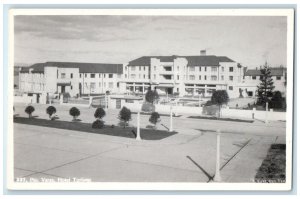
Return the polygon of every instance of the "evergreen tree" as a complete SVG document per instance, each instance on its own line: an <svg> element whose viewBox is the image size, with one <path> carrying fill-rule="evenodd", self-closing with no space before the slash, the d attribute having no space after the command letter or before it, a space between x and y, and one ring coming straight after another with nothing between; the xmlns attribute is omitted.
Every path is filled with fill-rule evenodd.
<svg viewBox="0 0 300 199"><path fill-rule="evenodd" d="M258 91L257 89L258 99L258 103L264 106L266 105L266 103L270 101L269 98L271 98L273 94L272 93L273 89L274 89L272 76L271 75L271 71L269 66L267 62L266 62L262 68L261 66L260 73L261 71L260 80L261 81L259 85L258 87L257 85Z"/></svg>

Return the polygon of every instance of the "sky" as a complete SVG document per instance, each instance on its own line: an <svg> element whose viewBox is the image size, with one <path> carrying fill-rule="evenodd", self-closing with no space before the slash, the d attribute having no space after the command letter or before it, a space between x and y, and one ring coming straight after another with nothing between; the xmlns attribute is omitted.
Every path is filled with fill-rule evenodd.
<svg viewBox="0 0 300 199"><path fill-rule="evenodd" d="M241 64L250 68L259 67L267 61L271 66L287 65L287 17L275 16L155 16L103 16L82 15L64 16L60 15L52 16L29 16L21 15L15 17L14 37L15 41L14 45L15 49L14 57L15 65L20 64L24 65L50 61L77 62L102 63L126 63L141 56L200 55L200 50L206 50L208 55L226 56Z"/></svg>

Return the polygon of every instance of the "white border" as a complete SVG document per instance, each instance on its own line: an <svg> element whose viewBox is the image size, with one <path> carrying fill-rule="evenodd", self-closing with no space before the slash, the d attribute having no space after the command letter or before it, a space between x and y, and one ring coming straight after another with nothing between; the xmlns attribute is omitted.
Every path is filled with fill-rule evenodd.
<svg viewBox="0 0 300 199"><path fill-rule="evenodd" d="M13 132L8 133L7 166L7 185L8 189L21 190L259 190L286 191L291 190L292 162L292 122L293 117L292 113L293 95L293 85L294 33L294 9L11 9L9 13L9 66L8 71L9 79L13 80L14 54L14 16L17 15L155 15L198 16L287 16L287 75L287 115L286 138L287 146L286 150L287 154L286 159L287 164L286 171L286 183L197 183L131 183L130 182L120 183L70 183L15 183L13 179ZM9 99L8 113L9 119L8 129L13 129L13 82L9 80L8 85L10 89L8 89Z"/></svg>

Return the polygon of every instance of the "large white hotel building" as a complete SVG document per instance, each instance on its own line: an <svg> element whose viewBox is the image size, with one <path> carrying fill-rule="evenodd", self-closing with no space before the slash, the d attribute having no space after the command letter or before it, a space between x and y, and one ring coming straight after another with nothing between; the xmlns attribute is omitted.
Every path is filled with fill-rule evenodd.
<svg viewBox="0 0 300 199"><path fill-rule="evenodd" d="M125 64L110 64L63 62L48 62L35 64L29 67L24 67L20 69L19 76L19 91L27 93L43 94L52 93L63 93L68 92L72 96L78 96L86 94L99 94L107 92L120 94L127 93L145 93L150 87L157 90L159 94L177 94L180 96L197 96L210 97L215 90L227 90L230 98L238 98L241 94L245 97L251 97L255 96L256 85L253 84L253 80L252 73L258 76L260 71L254 72L247 72L246 69L228 57L223 56L207 55L202 50L201 55L195 56L144 56L131 61ZM278 84L284 84L284 77L287 71L282 69L280 74L277 69L274 75L274 82L280 81ZM285 89L284 85L279 90ZM252 77L248 78L249 74Z"/></svg>

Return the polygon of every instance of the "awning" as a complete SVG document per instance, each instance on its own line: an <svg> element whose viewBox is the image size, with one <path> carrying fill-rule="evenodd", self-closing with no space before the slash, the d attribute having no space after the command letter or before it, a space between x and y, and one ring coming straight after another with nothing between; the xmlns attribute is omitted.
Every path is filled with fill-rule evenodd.
<svg viewBox="0 0 300 199"><path fill-rule="evenodd" d="M174 84L160 84L156 87L161 88L173 88L174 86Z"/></svg>
<svg viewBox="0 0 300 199"><path fill-rule="evenodd" d="M57 86L71 86L71 85L70 81L69 83L57 83Z"/></svg>

